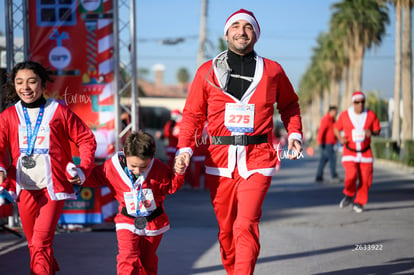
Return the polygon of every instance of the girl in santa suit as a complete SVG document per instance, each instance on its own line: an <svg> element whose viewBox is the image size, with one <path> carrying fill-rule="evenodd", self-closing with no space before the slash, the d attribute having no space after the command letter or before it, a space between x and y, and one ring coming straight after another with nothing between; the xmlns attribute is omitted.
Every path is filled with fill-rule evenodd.
<svg viewBox="0 0 414 275"><path fill-rule="evenodd" d="M157 250L163 235L170 227L168 217L164 209L163 203L167 194L174 194L184 183L184 164L177 162L174 167L176 172L172 172L167 165L154 157L155 151L155 143L152 136L144 132L132 132L126 139L123 152L118 152L103 164L95 167L84 186L93 187L104 185L108 186L119 203L119 212L115 218L119 252L117 258L117 268L118 274L145 274L150 275L157 274L158 264Z"/></svg>
<svg viewBox="0 0 414 275"><path fill-rule="evenodd" d="M53 274L60 269L55 259L52 246L56 227L66 199L77 199L72 183L81 184L89 174L93 166L96 143L93 133L80 118L67 107L50 98L46 100L43 96L47 81L52 81L48 71L40 64L32 61L28 61L17 64L11 73L10 81L4 88L9 95L17 93L19 100L0 114L0 185L16 195L21 222L27 240L31 258L30 268L32 274ZM74 143L79 149L81 162L79 166L71 165L72 159L70 142ZM3 162L7 149L11 160L10 167ZM65 172L66 167L73 175L68 177Z"/></svg>
<svg viewBox="0 0 414 275"><path fill-rule="evenodd" d="M373 155L370 147L371 141L371 136L375 135L379 135L381 129L379 120L373 111L365 108L365 95L359 91L355 91L352 96L353 105L349 109L342 112L334 125L334 132L341 144L344 145L342 161L345 171L345 176L343 193L345 196L341 201L339 206L343 208L353 203L353 210L358 213L362 213L364 205L368 202L368 191L372 183L373 175ZM358 191L357 188L357 182L359 178Z"/></svg>

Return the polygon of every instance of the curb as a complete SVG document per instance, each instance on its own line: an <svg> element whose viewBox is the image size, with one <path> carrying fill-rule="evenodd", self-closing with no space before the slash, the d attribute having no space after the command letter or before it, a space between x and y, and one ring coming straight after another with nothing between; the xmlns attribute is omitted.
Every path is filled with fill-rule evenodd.
<svg viewBox="0 0 414 275"><path fill-rule="evenodd" d="M377 166L387 170L393 170L393 171L397 170L405 172L410 174L414 174L414 167L409 166L399 163L387 160L381 159L376 159L378 158L374 159L374 167Z"/></svg>

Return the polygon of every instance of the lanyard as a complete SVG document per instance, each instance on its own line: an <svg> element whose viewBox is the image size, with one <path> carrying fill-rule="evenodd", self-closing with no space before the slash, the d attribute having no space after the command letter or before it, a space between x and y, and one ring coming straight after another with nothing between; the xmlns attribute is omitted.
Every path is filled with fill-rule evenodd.
<svg viewBox="0 0 414 275"><path fill-rule="evenodd" d="M143 183L141 182L140 181L138 188L137 186L138 191L137 200L137 209L136 214L139 215L140 213L139 204L141 200L142 194L142 187ZM134 190L134 182L132 173L126 166L125 170L127 170L128 178L129 176L131 183L133 192ZM138 177L137 182L139 178L140 177Z"/></svg>
<svg viewBox="0 0 414 275"><path fill-rule="evenodd" d="M32 132L32 130L30 118L28 114L27 108L23 106L23 111L25 119L27 131L27 141L28 145L26 153L26 155L31 155L33 152L35 145L35 144L40 127L43 118L44 112L44 106L43 104L40 108L39 113L37 117L35 126L33 130Z"/></svg>

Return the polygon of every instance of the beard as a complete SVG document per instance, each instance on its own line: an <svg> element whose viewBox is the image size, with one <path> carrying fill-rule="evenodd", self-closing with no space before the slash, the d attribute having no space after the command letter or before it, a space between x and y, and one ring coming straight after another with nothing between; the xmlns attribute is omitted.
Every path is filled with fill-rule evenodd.
<svg viewBox="0 0 414 275"><path fill-rule="evenodd" d="M253 49L254 44L253 40L245 36L240 36L236 37L232 37L234 38L228 40L228 45L229 49L236 53L243 54L245 54L251 52ZM238 39L242 39L242 38L246 40L244 41L238 42Z"/></svg>

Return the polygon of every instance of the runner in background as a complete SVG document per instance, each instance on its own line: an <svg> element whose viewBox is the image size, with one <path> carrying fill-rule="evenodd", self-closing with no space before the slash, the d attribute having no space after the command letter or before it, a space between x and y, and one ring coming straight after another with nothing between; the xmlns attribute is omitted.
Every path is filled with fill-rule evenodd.
<svg viewBox="0 0 414 275"><path fill-rule="evenodd" d="M167 143L166 152L168 160L168 166L172 169L174 166L174 161L177 148L178 139L180 132L180 125L182 118L182 113L177 109L175 109L171 111L170 121L169 119L164 126L163 136L166 140L167 138Z"/></svg>
<svg viewBox="0 0 414 275"><path fill-rule="evenodd" d="M360 91L355 91L352 96L352 106L341 113L334 125L334 133L343 146L342 164L345 170L345 176L343 192L344 196L339 205L341 209L353 203L352 209L357 213L363 212L365 204L368 202L368 192L371 186L373 178L373 154L370 146L372 136L379 135L381 128L380 123L375 113L371 110L365 108L365 95Z"/></svg>

